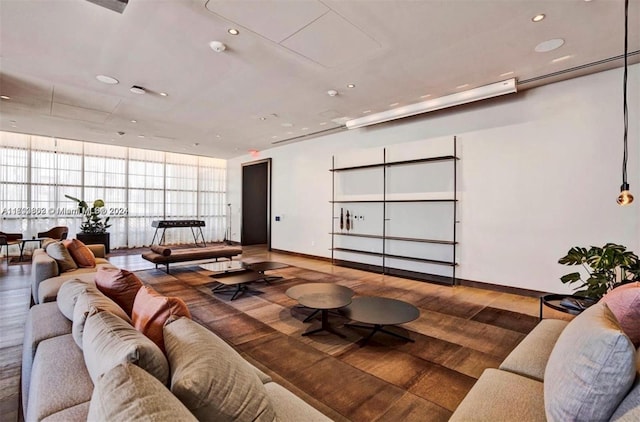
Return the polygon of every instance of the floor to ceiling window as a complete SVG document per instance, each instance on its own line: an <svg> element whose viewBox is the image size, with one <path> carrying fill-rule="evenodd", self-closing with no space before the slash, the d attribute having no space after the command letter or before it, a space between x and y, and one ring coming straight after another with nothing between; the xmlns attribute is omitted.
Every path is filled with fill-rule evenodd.
<svg viewBox="0 0 640 422"><path fill-rule="evenodd" d="M191 219L204 220L206 225L203 229L206 242L223 240L226 224L225 206L226 200L226 160L187 155L4 132L0 132L0 231L22 233L25 238L58 225L69 226L71 238L78 231L82 218L72 212L77 206L64 195L82 199L90 204L96 199L104 199L110 220L111 248L145 246L151 243L154 232L150 222L160 219ZM187 228L167 230L165 244L194 243L191 231Z"/></svg>

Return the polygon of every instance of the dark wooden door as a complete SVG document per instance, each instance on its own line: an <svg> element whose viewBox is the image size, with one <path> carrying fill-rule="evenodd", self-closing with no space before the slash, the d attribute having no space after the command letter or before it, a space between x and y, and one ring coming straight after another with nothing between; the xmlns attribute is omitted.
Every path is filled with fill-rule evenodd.
<svg viewBox="0 0 640 422"><path fill-rule="evenodd" d="M242 245L266 244L270 247L270 185L271 159L243 164L242 171L242 218L241 241Z"/></svg>

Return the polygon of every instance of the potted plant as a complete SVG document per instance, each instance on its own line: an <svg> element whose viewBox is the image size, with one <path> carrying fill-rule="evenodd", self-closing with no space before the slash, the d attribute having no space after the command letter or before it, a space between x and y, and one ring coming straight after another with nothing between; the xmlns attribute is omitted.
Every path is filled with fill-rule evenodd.
<svg viewBox="0 0 640 422"><path fill-rule="evenodd" d="M572 247L565 256L559 259L559 263L565 265L582 265L589 277L584 280L579 272L568 273L560 278L563 284L582 283L575 288L575 294L597 299L601 297L615 286L640 279L640 262L637 255L631 251L627 251L625 246L612 243L608 243L602 247L592 246L588 249L583 247Z"/></svg>
<svg viewBox="0 0 640 422"><path fill-rule="evenodd" d="M78 206L79 213L83 214L84 220L80 226L80 233L76 233L76 238L86 244L101 244L105 245L105 252L109 254L110 250L109 234L107 230L111 225L109 224L110 216L104 217L105 213L105 202L101 199L96 199L90 207L86 201L73 197L69 195L65 195L65 197L76 202Z"/></svg>

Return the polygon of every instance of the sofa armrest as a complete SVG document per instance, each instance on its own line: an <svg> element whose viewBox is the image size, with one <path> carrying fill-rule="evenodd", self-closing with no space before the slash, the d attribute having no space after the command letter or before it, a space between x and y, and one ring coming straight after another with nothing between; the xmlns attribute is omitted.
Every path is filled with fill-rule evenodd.
<svg viewBox="0 0 640 422"><path fill-rule="evenodd" d="M106 258L106 250L104 245L102 244L89 244L91 245L86 245L93 253L95 257L100 258Z"/></svg>
<svg viewBox="0 0 640 422"><path fill-rule="evenodd" d="M38 291L40 283L45 280L59 275L59 268L57 262L52 258L42 249L37 249L33 251L32 264L32 295L34 303L38 304Z"/></svg>

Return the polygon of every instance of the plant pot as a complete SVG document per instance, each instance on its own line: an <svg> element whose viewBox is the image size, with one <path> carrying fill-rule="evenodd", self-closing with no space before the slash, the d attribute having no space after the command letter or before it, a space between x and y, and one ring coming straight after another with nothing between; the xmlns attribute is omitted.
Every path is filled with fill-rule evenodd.
<svg viewBox="0 0 640 422"><path fill-rule="evenodd" d="M105 252L106 254L110 253L110 233L95 234L91 233L77 233L76 236L77 239L87 245L90 244L101 244L105 246Z"/></svg>

